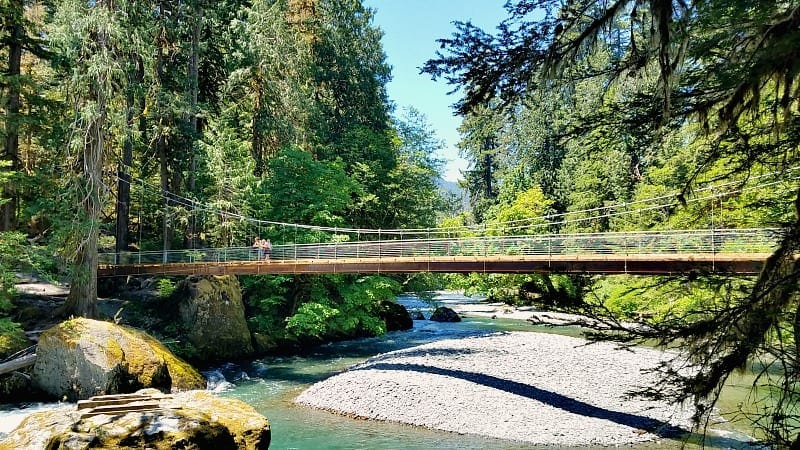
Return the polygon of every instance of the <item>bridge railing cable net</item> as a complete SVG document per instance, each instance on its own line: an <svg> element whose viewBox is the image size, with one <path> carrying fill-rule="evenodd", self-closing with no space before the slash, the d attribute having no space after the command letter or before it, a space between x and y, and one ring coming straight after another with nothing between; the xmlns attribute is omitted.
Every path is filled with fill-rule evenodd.
<svg viewBox="0 0 800 450"><path fill-rule="evenodd" d="M306 244L283 244L273 246L269 258L271 262L356 259L471 257L480 258L503 256L636 255L668 254L681 255L750 254L770 253L775 247L783 230L776 228L747 229L679 230L638 232L622 232L461 237L455 238L411 238L374 241L352 241ZM185 250L103 253L99 255L100 264L120 266L142 264L252 262L265 260L264 254L254 247L232 247L228 248L202 248Z"/></svg>

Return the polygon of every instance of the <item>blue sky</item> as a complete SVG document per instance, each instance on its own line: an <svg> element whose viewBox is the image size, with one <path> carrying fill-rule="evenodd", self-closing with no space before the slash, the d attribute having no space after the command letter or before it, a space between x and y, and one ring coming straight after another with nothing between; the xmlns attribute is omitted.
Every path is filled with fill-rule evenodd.
<svg viewBox="0 0 800 450"><path fill-rule="evenodd" d="M466 168L467 163L458 157L458 152L455 146L459 140L457 129L461 119L453 115L452 105L460 98L446 93L453 89L443 81L433 82L427 74L419 74L419 68L429 59L435 56L438 45L436 39L449 37L455 29L451 22L468 20L488 31L494 31L496 26L506 15L504 8L505 0L363 0L364 5L375 10L374 24L384 32L383 47L392 70L393 79L388 86L388 94L399 110L410 105L424 114L440 139L445 140L446 148L439 156L448 161L445 168L444 178L452 182L461 177L459 171Z"/></svg>

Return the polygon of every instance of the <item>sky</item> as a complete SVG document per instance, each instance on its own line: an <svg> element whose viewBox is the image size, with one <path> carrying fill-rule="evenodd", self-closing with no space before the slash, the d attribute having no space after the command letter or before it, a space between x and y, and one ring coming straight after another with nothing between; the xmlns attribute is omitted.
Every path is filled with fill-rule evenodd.
<svg viewBox="0 0 800 450"><path fill-rule="evenodd" d="M384 32L382 43L388 62L392 67L392 80L387 87L389 97L396 105L398 113L405 107L412 106L426 116L428 122L439 138L445 141L445 149L438 156L446 161L443 177L450 182L461 178L460 171L467 168L467 162L459 157L456 145L459 140L458 127L462 118L453 115L452 105L459 99L458 94L446 95L454 88L442 80L432 81L429 75L419 73L419 68L429 59L433 58L439 47L436 39L450 37L455 30L454 21L469 21L487 31L495 31L496 26L507 16L503 6L507 0L362 0L365 6L375 11L373 24Z"/></svg>

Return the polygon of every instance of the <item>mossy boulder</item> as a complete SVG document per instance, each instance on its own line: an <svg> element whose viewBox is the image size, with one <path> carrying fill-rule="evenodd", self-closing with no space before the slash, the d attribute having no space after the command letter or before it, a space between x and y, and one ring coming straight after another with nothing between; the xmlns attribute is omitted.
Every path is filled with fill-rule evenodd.
<svg viewBox="0 0 800 450"><path fill-rule="evenodd" d="M450 308L444 307L437 307L432 314L428 320L442 322L460 322L461 320L460 316L456 312Z"/></svg>
<svg viewBox="0 0 800 450"><path fill-rule="evenodd" d="M86 410L78 410L74 405L54 410L34 413L29 416L0 443L0 450L25 448L58 449L92 448L97 449L144 448L159 450L173 449L258 450L267 449L271 440L269 421L250 406L236 399L219 398L207 391L191 391L175 394L170 397L153 397L158 403L158 408L145 411L133 411L113 414L85 415ZM154 390L140 390L140 394L153 395Z"/></svg>
<svg viewBox="0 0 800 450"><path fill-rule="evenodd" d="M196 351L194 358L201 361L228 360L248 356L254 353L250 332L247 325L240 284L235 276L192 276L180 282L173 297L179 299L179 317L187 339Z"/></svg>
<svg viewBox="0 0 800 450"><path fill-rule="evenodd" d="M279 346L278 342L274 338L268 334L255 332L252 335L254 345L256 352L261 353L267 353L276 350Z"/></svg>
<svg viewBox="0 0 800 450"><path fill-rule="evenodd" d="M385 322L387 331L396 331L407 330L413 328L413 321L407 310L403 305L387 300L383 300L380 304L380 316Z"/></svg>
<svg viewBox="0 0 800 450"><path fill-rule="evenodd" d="M34 385L59 399L65 397L70 400L84 399L96 395L134 392L141 388L152 387L164 392L205 388L206 381L194 368L176 357L156 339L138 330L107 322L80 318L67 321L47 330L40 336L36 361L32 373Z"/></svg>

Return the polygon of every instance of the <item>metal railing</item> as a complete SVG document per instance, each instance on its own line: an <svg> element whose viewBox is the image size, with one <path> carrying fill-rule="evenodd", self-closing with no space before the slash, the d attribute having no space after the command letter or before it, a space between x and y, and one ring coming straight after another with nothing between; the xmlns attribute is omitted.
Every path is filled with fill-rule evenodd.
<svg viewBox="0 0 800 450"><path fill-rule="evenodd" d="M280 261L309 260L332 260L356 258L379 259L406 257L423 258L446 257L483 257L539 255L574 255L701 254L752 253L770 253L776 246L783 230L772 228L753 229L676 230L664 231L496 236L319 243L274 245L269 259ZM120 266L140 264L179 263L210 263L260 261L258 249L250 247L231 247L181 250L110 253L100 253L99 264Z"/></svg>

